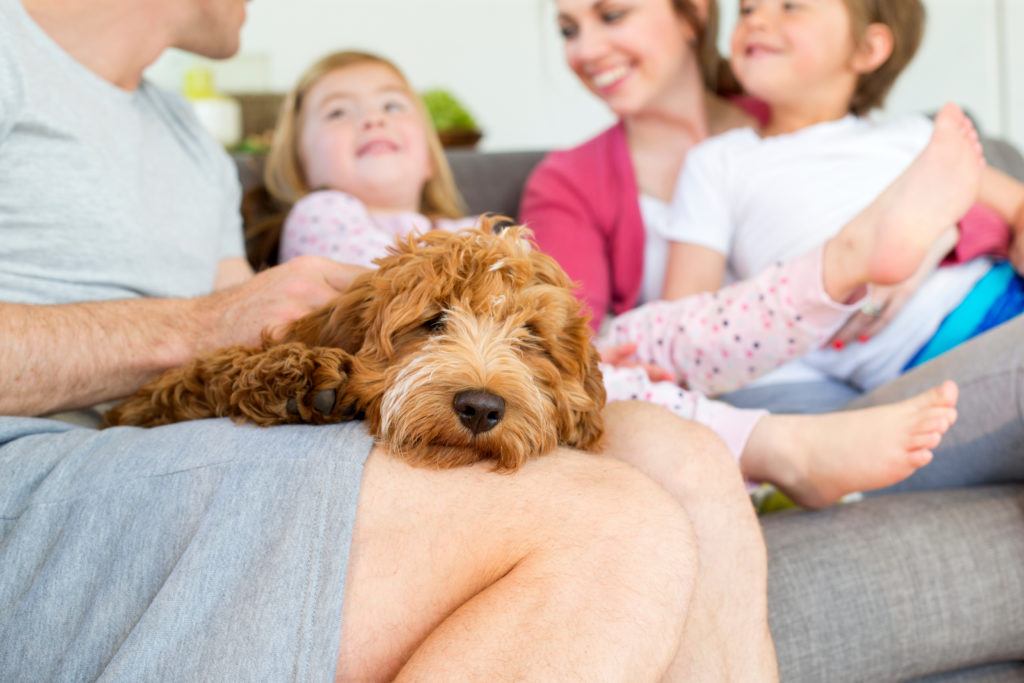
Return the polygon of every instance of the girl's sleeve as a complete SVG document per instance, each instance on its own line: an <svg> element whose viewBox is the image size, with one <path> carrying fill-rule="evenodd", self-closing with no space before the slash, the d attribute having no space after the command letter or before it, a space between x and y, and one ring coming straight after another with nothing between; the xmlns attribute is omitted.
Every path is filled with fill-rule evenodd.
<svg viewBox="0 0 1024 683"><path fill-rule="evenodd" d="M728 256L731 250L734 226L729 208L727 167L720 140L710 140L695 147L689 152L677 181L671 203L668 221L661 235L670 241L694 244L706 247Z"/></svg>
<svg viewBox="0 0 1024 683"><path fill-rule="evenodd" d="M375 226L362 202L345 193L337 191L318 191L304 197L294 205L286 218L282 231L280 247L280 262L285 261L300 255L310 254L323 256L342 262L371 267L375 258L385 255L394 238Z"/></svg>
<svg viewBox="0 0 1024 683"><path fill-rule="evenodd" d="M530 228L541 251L553 257L577 286L576 295L590 311L591 327L597 331L611 303L611 266L607 252L607 240L590 208L591 204L584 195L582 188L562 169L557 168L547 157L532 173L526 183L520 207L519 220Z"/></svg>
<svg viewBox="0 0 1024 683"><path fill-rule="evenodd" d="M833 335L860 304L860 300L845 304L836 303L825 293L822 276L822 246L792 261L772 266L755 278L733 284L716 292L696 295L669 302L650 303L615 318L607 335L598 342L599 346L629 343L637 344L637 359L672 371L680 382L691 389L713 396L739 388L759 376L820 346Z"/></svg>

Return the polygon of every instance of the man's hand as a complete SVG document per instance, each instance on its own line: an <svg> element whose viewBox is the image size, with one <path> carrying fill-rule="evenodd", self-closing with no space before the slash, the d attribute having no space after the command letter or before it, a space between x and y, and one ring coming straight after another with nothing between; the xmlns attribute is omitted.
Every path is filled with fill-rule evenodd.
<svg viewBox="0 0 1024 683"><path fill-rule="evenodd" d="M341 263L319 256L301 256L276 267L260 272L244 283L215 293L196 301L200 308L200 327L197 331L195 347L196 354L235 344L257 346L264 329L273 335L289 323L311 312L334 298L347 289L355 278L369 269L359 266Z"/></svg>

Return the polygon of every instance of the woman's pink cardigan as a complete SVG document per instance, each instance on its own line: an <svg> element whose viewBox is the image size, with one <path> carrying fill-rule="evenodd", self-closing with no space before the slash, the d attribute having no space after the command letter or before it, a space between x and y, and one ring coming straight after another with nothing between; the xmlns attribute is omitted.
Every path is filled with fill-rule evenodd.
<svg viewBox="0 0 1024 683"><path fill-rule="evenodd" d="M592 313L591 324L596 330L608 309L617 315L633 308L638 300L644 263L645 232L639 205L638 190L623 125L619 123L576 148L549 153L527 179L521 202L519 220L532 229L540 249L553 257L579 286L578 295Z"/></svg>

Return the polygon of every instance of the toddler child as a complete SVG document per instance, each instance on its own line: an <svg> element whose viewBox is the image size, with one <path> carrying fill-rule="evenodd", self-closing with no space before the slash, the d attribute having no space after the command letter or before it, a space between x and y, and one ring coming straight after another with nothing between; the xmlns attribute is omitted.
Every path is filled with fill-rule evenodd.
<svg viewBox="0 0 1024 683"><path fill-rule="evenodd" d="M705 141L691 151L679 179L665 236L671 241L664 297L669 299L719 288L724 282L747 278L778 260L786 260L832 236L897 177L923 149L934 127L923 115L880 121L867 117L868 110L881 105L894 80L914 55L923 30L924 12L919 0L796 0L743 0L732 40L731 66L746 91L770 106L771 118L758 129L738 129ZM1021 310L1021 286L1009 265L995 268L987 257L933 271L944 250L936 250L921 272L902 291L876 290L863 308L865 314L877 316L890 300L893 318L874 338L818 350L760 380L764 383L833 377L866 391ZM975 208L961 224L964 231L959 248L977 254L993 243L967 250L967 240L984 241L980 220L993 215L1024 231L1024 186L992 168L982 170L978 200L989 209ZM897 301L919 285L917 291L896 315Z"/></svg>
<svg viewBox="0 0 1024 683"><path fill-rule="evenodd" d="M463 206L438 137L421 102L400 70L389 61L371 54L349 51L330 54L311 66L284 101L264 174L268 191L279 200L291 205L282 230L279 255L281 262L302 254L316 254L367 267L392 244L396 235L433 229L455 230L473 225L475 218L464 218Z"/></svg>
<svg viewBox="0 0 1024 683"><path fill-rule="evenodd" d="M282 260L312 252L367 266L385 251L395 235L440 226L454 228L459 210L449 168L423 109L398 69L379 57L351 52L328 56L310 70L286 99L267 168L268 187L278 198L295 204L286 220L281 245ZM774 482L803 505L827 505L849 492L892 484L929 461L932 449L955 418L956 387L951 382L902 403L832 416L773 416L761 411L744 411L683 391L673 383L651 383L643 368L603 366L608 386L621 388L613 397L655 400L683 415L705 423L725 439L750 477ZM942 220L922 221L921 228L904 229L901 217L866 214L862 220L853 220L843 237L786 265L773 267L752 282L733 285L738 331L744 321L775 316L790 340L785 349L751 346L739 374L731 368L712 375L741 382L826 339L856 305L837 303L857 297L868 281L897 282L911 273L924 251L915 247L930 242ZM697 297L675 306L687 315L707 317L734 304ZM909 246L904 263L879 261L894 245ZM708 356L720 354L717 338L701 348ZM959 150L971 158L972 148L961 135ZM858 427L867 419L880 427L870 433ZM833 445L837 432L849 437ZM651 318L664 315L660 310L649 309ZM633 321L646 314L641 310L631 314Z"/></svg>

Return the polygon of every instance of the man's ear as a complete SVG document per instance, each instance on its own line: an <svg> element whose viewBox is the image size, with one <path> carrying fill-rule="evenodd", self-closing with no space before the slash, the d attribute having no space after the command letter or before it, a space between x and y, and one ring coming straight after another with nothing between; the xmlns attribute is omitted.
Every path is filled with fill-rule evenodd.
<svg viewBox="0 0 1024 683"><path fill-rule="evenodd" d="M891 55L893 50L894 40L891 29L887 25L880 23L872 23L867 26L855 50L851 65L854 71L859 74L867 74L873 72L882 66Z"/></svg>

